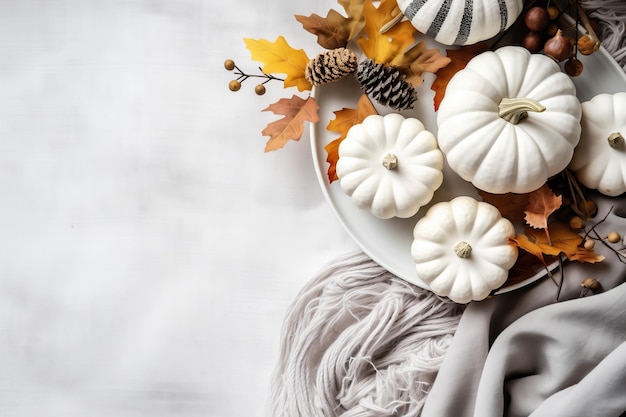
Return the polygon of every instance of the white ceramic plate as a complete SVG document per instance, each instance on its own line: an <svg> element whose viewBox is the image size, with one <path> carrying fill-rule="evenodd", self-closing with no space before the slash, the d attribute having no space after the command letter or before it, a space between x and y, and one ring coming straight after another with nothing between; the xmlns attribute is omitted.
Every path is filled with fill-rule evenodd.
<svg viewBox="0 0 626 417"><path fill-rule="evenodd" d="M414 226L432 204L441 201L448 201L459 195L468 195L480 199L473 186L460 178L446 166L444 170L444 182L429 205L422 207L416 215L407 219L396 218L385 220L378 219L366 211L356 207L348 196L342 191L338 182L329 183L327 174L328 164L326 160L327 155L324 146L338 137L337 133L326 130L327 123L335 117L334 112L346 108L355 108L361 94L357 82L351 77L347 77L339 82L316 88L313 92L320 106L319 114L320 122L311 125L311 141L314 166L323 192L346 231L361 249L377 263L397 276L426 289L427 285L418 278L410 252ZM582 103L601 93L614 93L626 90L626 75L604 48L592 55L578 57L584 63L584 71L580 76L572 78L577 88L577 95ZM425 83L418 88L418 100L414 109L401 113L406 116L416 117L424 123L426 129L437 135L436 115L433 105L434 92L430 88L435 76L426 73ZM545 275L545 270L540 269L535 276L520 283L504 287L500 292L510 291L533 282ZM377 106L377 110L382 114L390 113L389 109Z"/></svg>

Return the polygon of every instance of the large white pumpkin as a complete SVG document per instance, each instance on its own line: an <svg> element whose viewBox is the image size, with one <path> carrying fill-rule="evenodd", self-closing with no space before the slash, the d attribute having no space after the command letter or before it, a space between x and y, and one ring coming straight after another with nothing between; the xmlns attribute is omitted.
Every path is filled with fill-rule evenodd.
<svg viewBox="0 0 626 417"><path fill-rule="evenodd" d="M421 32L443 44L450 45L461 45L472 44L489 39L504 31L514 23L523 10L523 0L484 0L480 1L462 0L398 0L397 4L404 15Z"/></svg>
<svg viewBox="0 0 626 417"><path fill-rule="evenodd" d="M532 54L522 47L506 46L493 51L484 52L471 59L465 68L456 73L449 82L437 114L439 146L444 153L451 168L464 179L480 189L492 193L526 193L541 187L548 178L560 172L568 166L580 137L581 106L573 83L553 59L541 54Z"/></svg>
<svg viewBox="0 0 626 417"><path fill-rule="evenodd" d="M416 214L420 207L429 202L443 181L443 156L432 133L426 130L422 122L414 118L406 118L396 112L386 115L370 115L350 129L339 147L339 159L336 165L336 170L342 189L359 208L370 211L374 216L384 219L395 217L407 218Z"/></svg>
<svg viewBox="0 0 626 417"><path fill-rule="evenodd" d="M607 196L616 196L626 192L626 143L623 136L626 132L626 93L621 92L613 95L609 94L600 94L582 104L582 132L580 141L575 150L570 167L582 184L590 188L596 189Z"/></svg>

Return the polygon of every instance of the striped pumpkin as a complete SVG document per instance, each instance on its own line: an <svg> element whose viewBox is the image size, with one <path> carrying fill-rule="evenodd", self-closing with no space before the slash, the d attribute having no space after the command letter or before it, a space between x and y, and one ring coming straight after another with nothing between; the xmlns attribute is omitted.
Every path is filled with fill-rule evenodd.
<svg viewBox="0 0 626 417"><path fill-rule="evenodd" d="M445 45L468 45L492 38L506 29L519 17L523 8L523 0L398 0L397 3L404 16L414 25L417 30Z"/></svg>

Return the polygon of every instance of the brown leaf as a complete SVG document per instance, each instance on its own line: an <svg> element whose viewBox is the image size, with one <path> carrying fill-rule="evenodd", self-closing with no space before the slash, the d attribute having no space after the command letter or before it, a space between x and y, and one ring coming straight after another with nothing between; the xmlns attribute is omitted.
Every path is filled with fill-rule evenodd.
<svg viewBox="0 0 626 417"><path fill-rule="evenodd" d="M517 284L531 278L543 269L545 271L546 266L556 260L556 257L544 255L545 265L532 254L525 251L520 251L517 259L513 267L509 270L509 274L507 280L503 286L506 287Z"/></svg>
<svg viewBox="0 0 626 417"><path fill-rule="evenodd" d="M320 108L314 98L310 97L303 99L295 95L288 99L284 98L262 110L272 112L286 117L270 123L263 129L262 134L271 138L266 142L265 152L276 150L281 148L286 144L288 140L299 140L303 134L305 121L314 122L320 121L316 111Z"/></svg>
<svg viewBox="0 0 626 417"><path fill-rule="evenodd" d="M401 71L406 74L406 80L416 87L420 86L423 82L423 74L427 72L435 74L442 68L448 65L451 61L450 57L442 56L440 50L436 48L430 49L426 47L425 41L421 41L402 54L397 56L390 64L395 66Z"/></svg>
<svg viewBox="0 0 626 417"><path fill-rule="evenodd" d="M550 241L550 236L548 226L548 222L549 216L561 207L562 203L562 196L556 196L552 191L547 184L546 184L529 194L528 204L525 211L525 220L528 225L537 229L544 229Z"/></svg>
<svg viewBox="0 0 626 417"><path fill-rule="evenodd" d="M605 257L592 250L587 249L583 247L578 247L577 251L569 255L568 258L569 260L582 262L587 263L595 263L603 261Z"/></svg>
<svg viewBox="0 0 626 417"><path fill-rule="evenodd" d="M493 194L477 189L477 191L483 200L484 201L493 205L499 210L502 216L515 223L521 223L524 219L524 210L528 203L529 194L515 194L511 193L501 194Z"/></svg>
<svg viewBox="0 0 626 417"><path fill-rule="evenodd" d="M318 44L327 49L335 49L341 47L345 47L349 41L350 33L350 29L348 23L350 19L345 17L333 9L329 9L326 17L322 17L316 14L312 14L309 16L295 15L296 20L300 22L305 30L317 36L317 40Z"/></svg>
<svg viewBox="0 0 626 417"><path fill-rule="evenodd" d="M447 85L450 80L459 70L463 69L472 58L488 49L488 45L483 42L472 45L464 46L458 49L450 49L446 50L447 56L451 60L449 64L439 70L431 88L435 92L434 101L434 108L437 112L440 103L443 99Z"/></svg>
<svg viewBox="0 0 626 417"><path fill-rule="evenodd" d="M336 172L336 164L339 158L338 151L340 143L346 137L347 133L351 127L362 122L367 116L378 113L365 93L358 101L356 109L345 108L334 112L336 117L328 123L327 130L340 133L340 136L326 145L325 149L327 153L327 157L326 161L329 163L328 176L330 183L338 179Z"/></svg>

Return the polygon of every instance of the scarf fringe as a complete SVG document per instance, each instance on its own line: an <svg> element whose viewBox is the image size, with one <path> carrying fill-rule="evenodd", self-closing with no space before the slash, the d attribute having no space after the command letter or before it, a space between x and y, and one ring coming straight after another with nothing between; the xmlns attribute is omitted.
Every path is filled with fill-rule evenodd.
<svg viewBox="0 0 626 417"><path fill-rule="evenodd" d="M279 362L272 383L268 415L275 417L366 417L400 415L410 417L419 416L427 394L457 326L461 311L458 305L442 299L430 292L409 284L385 270L362 253L352 253L333 261L302 289L288 310L284 324Z"/></svg>

